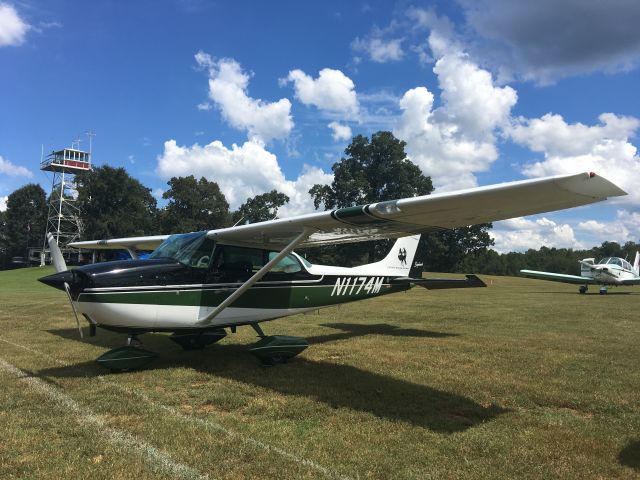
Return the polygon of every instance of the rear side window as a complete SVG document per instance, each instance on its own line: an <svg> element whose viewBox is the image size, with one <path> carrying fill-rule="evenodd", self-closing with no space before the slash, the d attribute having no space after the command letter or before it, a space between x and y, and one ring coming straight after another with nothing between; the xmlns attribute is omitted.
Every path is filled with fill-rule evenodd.
<svg viewBox="0 0 640 480"><path fill-rule="evenodd" d="M272 268L271 272L282 273L296 273L302 270L301 266L297 259L292 255L288 255L281 260ZM270 251L268 257L269 261L276 257L279 252Z"/></svg>

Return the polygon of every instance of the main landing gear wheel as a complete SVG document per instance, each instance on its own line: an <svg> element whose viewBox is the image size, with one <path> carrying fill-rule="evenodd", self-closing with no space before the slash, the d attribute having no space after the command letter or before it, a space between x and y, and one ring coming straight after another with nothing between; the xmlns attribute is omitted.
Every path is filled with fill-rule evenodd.
<svg viewBox="0 0 640 480"><path fill-rule="evenodd" d="M584 285L579 287L579 292L580 294L584 294L588 291L588 287Z"/></svg>
<svg viewBox="0 0 640 480"><path fill-rule="evenodd" d="M270 366L285 363L290 359L296 356L310 346L304 338L291 336L266 336L258 324L251 324L261 338L257 343L249 347L248 351L259 359L264 366Z"/></svg>
<svg viewBox="0 0 640 480"><path fill-rule="evenodd" d="M113 372L125 372L139 369L147 365L157 357L156 353L138 347L142 344L135 335L130 335L127 341L127 345L108 351L96 359L96 363L107 368Z"/></svg>
<svg viewBox="0 0 640 480"><path fill-rule="evenodd" d="M601 286L603 287L600 287L599 294L601 295L606 295L608 290L606 286Z"/></svg>

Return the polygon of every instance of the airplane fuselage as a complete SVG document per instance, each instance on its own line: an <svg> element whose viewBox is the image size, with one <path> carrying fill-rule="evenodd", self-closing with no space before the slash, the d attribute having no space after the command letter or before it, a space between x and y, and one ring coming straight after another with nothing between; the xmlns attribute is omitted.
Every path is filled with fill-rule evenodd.
<svg viewBox="0 0 640 480"><path fill-rule="evenodd" d="M162 331L201 328L198 322L210 313L251 275L251 268L210 269L187 266L171 259L108 262L75 268L67 279L71 281L71 294L76 310L97 326L123 332ZM307 269L301 262L290 272L271 272L248 290L236 301L214 318L208 327L223 327L255 323L314 310L342 303L403 291L411 287L409 283L393 283L394 277L373 272L363 274L356 269L328 267L325 274L321 265ZM296 255L291 260L299 260Z"/></svg>
<svg viewBox="0 0 640 480"><path fill-rule="evenodd" d="M612 257L601 260L598 264L592 264L582 260L581 275L586 278L591 279L596 283L602 285L614 285L616 286L623 285L628 281L637 280L639 277L630 263L623 259L615 257Z"/></svg>

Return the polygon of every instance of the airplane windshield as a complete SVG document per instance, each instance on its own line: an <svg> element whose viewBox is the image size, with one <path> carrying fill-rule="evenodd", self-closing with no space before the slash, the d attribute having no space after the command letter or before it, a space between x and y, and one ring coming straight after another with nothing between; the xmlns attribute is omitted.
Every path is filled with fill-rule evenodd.
<svg viewBox="0 0 640 480"><path fill-rule="evenodd" d="M213 240L208 239L205 231L185 234L170 235L162 244L153 251L149 257L150 259L167 258L173 259L185 265L200 268L208 268L209 262L214 244Z"/></svg>
<svg viewBox="0 0 640 480"><path fill-rule="evenodd" d="M618 257L606 257L602 259L601 259L599 263L600 264L616 265L621 266L624 268L630 269L630 264L623 259L622 259Z"/></svg>

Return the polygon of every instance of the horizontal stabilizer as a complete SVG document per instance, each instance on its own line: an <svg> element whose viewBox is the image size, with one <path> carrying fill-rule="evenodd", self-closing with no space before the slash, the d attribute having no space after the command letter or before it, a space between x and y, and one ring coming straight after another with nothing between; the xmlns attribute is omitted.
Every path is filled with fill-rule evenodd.
<svg viewBox="0 0 640 480"><path fill-rule="evenodd" d="M478 277L472 274L468 274L465 279L431 278L416 279L412 278L402 278L393 280L392 283L411 283L430 290L435 289L469 288L486 287L486 284Z"/></svg>

